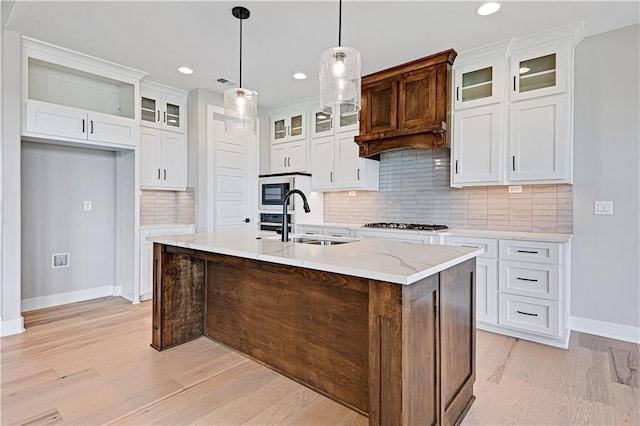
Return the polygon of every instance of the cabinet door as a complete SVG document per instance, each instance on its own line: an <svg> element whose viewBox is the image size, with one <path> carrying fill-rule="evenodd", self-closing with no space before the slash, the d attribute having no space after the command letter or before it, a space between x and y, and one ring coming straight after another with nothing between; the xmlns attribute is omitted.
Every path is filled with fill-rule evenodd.
<svg viewBox="0 0 640 426"><path fill-rule="evenodd" d="M493 56L488 58L484 58L455 67L454 72L454 92L453 97L455 110L457 110L500 102L504 99L505 75L505 56L502 54Z"/></svg>
<svg viewBox="0 0 640 426"><path fill-rule="evenodd" d="M152 298L153 268L153 243L140 243L140 300L147 300Z"/></svg>
<svg viewBox="0 0 640 426"><path fill-rule="evenodd" d="M288 140L295 140L302 139L306 138L306 127L305 112L297 112L289 114L288 119Z"/></svg>
<svg viewBox="0 0 640 426"><path fill-rule="evenodd" d="M335 176L334 169L334 158L335 144L333 135L317 138L312 139L312 160L311 171L312 175L311 179L312 189L318 191L334 189L334 180Z"/></svg>
<svg viewBox="0 0 640 426"><path fill-rule="evenodd" d="M143 91L141 98L141 118L140 124L141 126L161 128L162 123L162 113L160 103L160 98L152 93Z"/></svg>
<svg viewBox="0 0 640 426"><path fill-rule="evenodd" d="M364 125L364 133L367 134L392 131L397 129L398 123L398 113L397 108L398 98L398 84L397 79L393 78L366 85L362 87L363 97L362 114L361 119Z"/></svg>
<svg viewBox="0 0 640 426"><path fill-rule="evenodd" d="M331 135L334 133L334 122L332 114L329 112L327 112L320 108L317 108L312 111L311 122L312 138Z"/></svg>
<svg viewBox="0 0 640 426"><path fill-rule="evenodd" d="M288 149L286 144L271 145L270 155L271 157L271 173L279 173L287 171Z"/></svg>
<svg viewBox="0 0 640 426"><path fill-rule="evenodd" d="M512 101L528 99L535 97L544 96L565 92L567 88L567 74L570 68L569 64L571 47L570 42L561 42L533 48L522 49L513 53L510 59L510 97Z"/></svg>
<svg viewBox="0 0 640 426"><path fill-rule="evenodd" d="M286 116L276 116L272 118L271 129L271 139L272 143L285 142L287 137L288 127Z"/></svg>
<svg viewBox="0 0 640 426"><path fill-rule="evenodd" d="M334 124L337 132L355 131L358 132L360 123L359 120L359 113L355 113L350 111L345 111L345 105L340 106L341 111L336 123Z"/></svg>
<svg viewBox="0 0 640 426"><path fill-rule="evenodd" d="M520 182L552 181L556 183L571 183L571 148L569 122L566 94L556 96L533 99L527 101L512 103L510 107L509 156L510 164L508 176L509 181Z"/></svg>
<svg viewBox="0 0 640 426"><path fill-rule="evenodd" d="M177 189L185 189L186 185L186 160L185 153L186 142L183 134L171 132L162 132L162 186L166 188Z"/></svg>
<svg viewBox="0 0 640 426"><path fill-rule="evenodd" d="M435 127L439 128L441 124L437 119L436 73L436 67L428 67L417 71L404 74L399 81L399 89L398 128L405 130L416 128Z"/></svg>
<svg viewBox="0 0 640 426"><path fill-rule="evenodd" d="M111 115L91 112L88 115L88 139L94 141L136 146L136 136L135 129L137 125L134 120L127 118Z"/></svg>
<svg viewBox="0 0 640 426"><path fill-rule="evenodd" d="M176 132L180 132L184 133L186 126L186 99L173 96L164 96L162 102L162 129L169 130Z"/></svg>
<svg viewBox="0 0 640 426"><path fill-rule="evenodd" d="M157 187L161 186L162 179L162 148L161 131L157 129L142 127L140 129L140 185L144 187Z"/></svg>
<svg viewBox="0 0 640 426"><path fill-rule="evenodd" d="M497 284L498 280L497 267L497 259L476 258L476 320L484 323L497 324L498 304L498 293Z"/></svg>
<svg viewBox="0 0 640 426"><path fill-rule="evenodd" d="M453 184L465 184L474 183L481 184L500 183L501 159L502 106L500 104L464 110L455 112L454 119L453 150L452 178Z"/></svg>
<svg viewBox="0 0 640 426"><path fill-rule="evenodd" d="M307 170L307 157L306 140L301 141L293 142L288 144L287 172L303 172Z"/></svg>
<svg viewBox="0 0 640 426"><path fill-rule="evenodd" d="M359 146L354 142L355 132L340 134L336 137L335 144L335 183L336 189L356 188L360 186L364 178L363 174L364 172L362 164L364 160L359 157Z"/></svg>
<svg viewBox="0 0 640 426"><path fill-rule="evenodd" d="M82 110L44 102L29 100L26 106L26 119L25 128L26 132L69 138L80 139L87 139L88 125L86 112Z"/></svg>

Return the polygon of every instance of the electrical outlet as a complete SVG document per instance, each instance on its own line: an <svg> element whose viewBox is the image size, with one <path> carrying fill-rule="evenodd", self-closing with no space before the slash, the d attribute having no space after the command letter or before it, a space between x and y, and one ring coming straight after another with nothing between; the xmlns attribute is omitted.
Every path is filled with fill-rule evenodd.
<svg viewBox="0 0 640 426"><path fill-rule="evenodd" d="M520 185L516 186L509 186L508 189L508 193L522 193L522 186Z"/></svg>
<svg viewBox="0 0 640 426"><path fill-rule="evenodd" d="M90 201L84 201L84 211L91 211L92 209L92 202Z"/></svg>
<svg viewBox="0 0 640 426"><path fill-rule="evenodd" d="M351 197L355 197L356 195L356 191L348 191L348 196Z"/></svg>
<svg viewBox="0 0 640 426"><path fill-rule="evenodd" d="M68 267L70 263L70 253L53 253L51 257L51 266L53 269L58 268Z"/></svg>
<svg viewBox="0 0 640 426"><path fill-rule="evenodd" d="M611 201L595 201L594 204L594 214L599 215L613 215L613 202Z"/></svg>

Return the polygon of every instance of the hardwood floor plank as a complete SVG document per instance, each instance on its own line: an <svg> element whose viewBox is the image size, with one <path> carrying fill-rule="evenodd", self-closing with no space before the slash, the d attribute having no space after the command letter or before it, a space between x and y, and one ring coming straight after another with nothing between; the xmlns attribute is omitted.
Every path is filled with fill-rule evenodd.
<svg viewBox="0 0 640 426"><path fill-rule="evenodd" d="M64 421L60 414L57 410L53 410L42 414L38 415L22 423L21 422L21 426L34 425L48 425L59 424Z"/></svg>

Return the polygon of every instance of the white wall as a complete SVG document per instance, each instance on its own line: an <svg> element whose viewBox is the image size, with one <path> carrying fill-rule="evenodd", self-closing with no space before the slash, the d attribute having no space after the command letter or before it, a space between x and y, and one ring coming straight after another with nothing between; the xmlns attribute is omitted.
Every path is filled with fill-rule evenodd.
<svg viewBox="0 0 640 426"><path fill-rule="evenodd" d="M0 336L23 332L23 320L21 315L20 276L20 249L21 245L20 230L20 208L13 208L20 205L20 120L21 105L20 101L21 55L21 42L19 34L11 31L3 31L1 66L2 66L2 154L3 169L2 192L2 245L0 303L1 309L0 313L1 323Z"/></svg>
<svg viewBox="0 0 640 426"><path fill-rule="evenodd" d="M640 25L636 25L586 38L576 47L575 56L574 221L572 299L573 329L640 341L640 163L639 98L640 90L639 53ZM614 202L614 216L593 215L594 200L608 200Z"/></svg>
<svg viewBox="0 0 640 426"><path fill-rule="evenodd" d="M51 144L22 142L22 223L22 300L31 299L115 285L116 255L116 153L109 151L62 146ZM70 267L51 269L51 254L61 252L70 252ZM84 211L82 203L86 200L92 203L92 211Z"/></svg>

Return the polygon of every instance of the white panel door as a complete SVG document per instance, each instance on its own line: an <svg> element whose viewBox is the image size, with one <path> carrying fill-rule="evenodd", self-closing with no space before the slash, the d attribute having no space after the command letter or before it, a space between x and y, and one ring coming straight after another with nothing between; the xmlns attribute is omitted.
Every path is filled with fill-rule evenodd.
<svg viewBox="0 0 640 426"><path fill-rule="evenodd" d="M87 140L87 115L85 111L60 105L57 105L39 101L29 100L26 106L26 123L25 127L27 132L54 136L65 137Z"/></svg>
<svg viewBox="0 0 640 426"><path fill-rule="evenodd" d="M463 184L476 183L485 185L491 183L500 183L500 160L502 108L500 104L489 106L456 111L454 121L454 129L452 178L454 184Z"/></svg>
<svg viewBox="0 0 640 426"><path fill-rule="evenodd" d="M566 95L558 95L514 103L510 107L510 130L509 139L510 153L509 181L570 180L569 172L570 168L567 163L570 159L570 134Z"/></svg>
<svg viewBox="0 0 640 426"><path fill-rule="evenodd" d="M180 189L185 189L186 185L186 172L185 167L186 163L185 154L186 150L184 134L181 133L167 132L162 131L162 186L167 188Z"/></svg>
<svg viewBox="0 0 640 426"><path fill-rule="evenodd" d="M305 140L291 142L287 144L288 146L287 172L303 172L307 170L307 150L306 145L307 141Z"/></svg>
<svg viewBox="0 0 640 426"><path fill-rule="evenodd" d="M153 128L141 127L140 132L140 185L143 187L157 187L161 185L162 179L161 161L162 151L161 131Z"/></svg>
<svg viewBox="0 0 640 426"><path fill-rule="evenodd" d="M127 118L104 114L94 113L92 112L88 114L88 139L93 141L122 144L135 146L136 143L134 129L137 125L134 120Z"/></svg>
<svg viewBox="0 0 640 426"><path fill-rule="evenodd" d="M251 147L257 146L256 136L237 136L226 133L223 119L213 119L214 126L213 157L214 170L213 177L213 224L213 230L217 232L233 230L238 231L252 229L253 225L250 221L254 216L251 211L250 182L258 177L251 175Z"/></svg>
<svg viewBox="0 0 640 426"><path fill-rule="evenodd" d="M497 259L476 258L476 320L484 323L497 324L498 309L497 268Z"/></svg>
<svg viewBox="0 0 640 426"><path fill-rule="evenodd" d="M334 187L334 180L335 176L334 169L334 135L321 137L312 139L312 164L311 171L312 175L311 180L312 186L312 190L318 191L325 190L332 190Z"/></svg>

